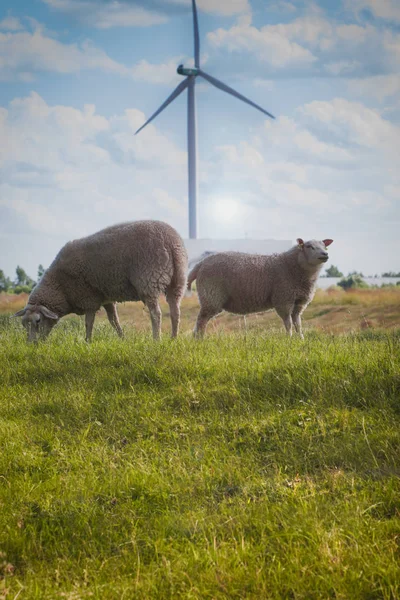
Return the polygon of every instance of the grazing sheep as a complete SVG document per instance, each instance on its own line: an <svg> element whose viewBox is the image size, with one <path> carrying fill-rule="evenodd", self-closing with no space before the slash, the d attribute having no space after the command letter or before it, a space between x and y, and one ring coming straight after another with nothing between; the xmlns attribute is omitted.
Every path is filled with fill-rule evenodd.
<svg viewBox="0 0 400 600"><path fill-rule="evenodd" d="M161 312L158 297L164 292L170 309L173 337L178 335L180 316L180 303L185 290L187 266L187 255L183 241L177 232L168 224L158 221L138 221L111 226L87 237L67 243L60 251L38 284L31 293L26 307L13 316L20 316L28 334L28 341L36 341L39 337L46 337L60 318L70 313L85 314L86 340L90 341L96 312L103 305L110 322L121 337L122 333L118 318L115 302L132 301L143 301L150 311L154 339L159 339L161 330Z"/></svg>
<svg viewBox="0 0 400 600"><path fill-rule="evenodd" d="M302 338L301 315L314 296L316 283L322 264L328 260L327 248L334 240L328 239L321 241L312 240L305 242L299 238L296 246L283 253L270 255L258 255L233 252L218 253L206 258L194 267L188 277L188 287L190 291L192 282L197 279L197 290L201 309L197 319L194 335L202 338L209 320L224 310L236 314L245 314L263 311L274 308L282 319L288 334L292 336L292 322Z"/></svg>

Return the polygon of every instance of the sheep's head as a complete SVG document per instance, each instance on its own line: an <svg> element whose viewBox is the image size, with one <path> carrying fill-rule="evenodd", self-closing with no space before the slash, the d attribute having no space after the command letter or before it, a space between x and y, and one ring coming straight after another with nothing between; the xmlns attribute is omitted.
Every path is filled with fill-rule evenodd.
<svg viewBox="0 0 400 600"><path fill-rule="evenodd" d="M17 317L22 317L22 323L27 332L27 338L28 342L36 342L40 339L45 339L59 319L58 315L42 305L34 305L28 304L25 308L19 311L12 316Z"/></svg>
<svg viewBox="0 0 400 600"><path fill-rule="evenodd" d="M328 260L329 256L327 251L327 247L334 241L331 239L325 239L321 241L313 240L308 241L304 242L300 237L296 240L301 251L302 261L306 264L312 267L320 265Z"/></svg>

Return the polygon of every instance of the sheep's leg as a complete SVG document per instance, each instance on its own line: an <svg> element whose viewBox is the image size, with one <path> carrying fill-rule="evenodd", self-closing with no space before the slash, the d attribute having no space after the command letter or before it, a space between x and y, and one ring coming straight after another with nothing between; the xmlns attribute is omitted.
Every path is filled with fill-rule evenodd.
<svg viewBox="0 0 400 600"><path fill-rule="evenodd" d="M291 338L292 334L292 319L290 314L283 317L283 319L284 325L287 333Z"/></svg>
<svg viewBox="0 0 400 600"><path fill-rule="evenodd" d="M208 309L201 308L199 313L193 333L194 337L199 338L203 338L205 333L206 328L209 321L215 316L222 311L212 311Z"/></svg>
<svg viewBox="0 0 400 600"><path fill-rule="evenodd" d="M151 319L153 336L153 340L159 340L161 336L161 323L162 315L158 300L158 299L154 300L147 300L145 303L149 310Z"/></svg>
<svg viewBox="0 0 400 600"><path fill-rule="evenodd" d="M292 307L280 307L275 309L283 321L287 333L291 338L292 334L292 317L291 315L292 311Z"/></svg>
<svg viewBox="0 0 400 600"><path fill-rule="evenodd" d="M170 311L171 324L172 328L172 338L177 337L179 331L180 317L180 303L181 299L179 296L178 298L171 292L167 292L166 296Z"/></svg>
<svg viewBox="0 0 400 600"><path fill-rule="evenodd" d="M93 327L96 313L96 311L89 311L85 313L85 319L86 337L86 341L89 342L91 341Z"/></svg>
<svg viewBox="0 0 400 600"><path fill-rule="evenodd" d="M123 338L124 337L122 329L119 320L118 315L117 308L115 303L110 303L108 304L104 304L104 307L106 311L108 319L113 328L115 329L119 337Z"/></svg>
<svg viewBox="0 0 400 600"><path fill-rule="evenodd" d="M296 305L293 310L292 315L292 319L296 332L299 333L301 339L305 339L302 331L301 316L301 315L303 311L303 307L299 305Z"/></svg>

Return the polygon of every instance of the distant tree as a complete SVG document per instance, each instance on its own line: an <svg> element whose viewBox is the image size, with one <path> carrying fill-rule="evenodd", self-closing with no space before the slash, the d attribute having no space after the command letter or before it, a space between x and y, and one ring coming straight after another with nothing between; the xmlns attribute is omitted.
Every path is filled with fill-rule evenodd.
<svg viewBox="0 0 400 600"><path fill-rule="evenodd" d="M392 271L388 272L386 272L382 274L382 277L400 277L400 272L396 273Z"/></svg>
<svg viewBox="0 0 400 600"><path fill-rule="evenodd" d="M4 272L1 269L0 272L0 292L8 292L12 284L9 278L5 276Z"/></svg>
<svg viewBox="0 0 400 600"><path fill-rule="evenodd" d="M45 272L45 269L42 264L39 264L38 269L37 278L38 276L38 282L40 281L43 276Z"/></svg>
<svg viewBox="0 0 400 600"><path fill-rule="evenodd" d="M16 277L14 289L14 293L24 293L22 292L28 293L31 291L35 284L34 280L28 276L24 269L18 265L16 269Z"/></svg>
<svg viewBox="0 0 400 600"><path fill-rule="evenodd" d="M357 276L363 278L364 276L365 275L361 272L353 271L351 272L349 272L348 277L355 276Z"/></svg>
<svg viewBox="0 0 400 600"><path fill-rule="evenodd" d="M359 288L367 288L369 287L360 274L356 273L352 274L349 274L349 276L342 279L336 284L341 287L345 290Z"/></svg>
<svg viewBox="0 0 400 600"><path fill-rule="evenodd" d="M29 278L27 274L23 268L18 265L16 269L16 278L15 283L17 286L20 285L24 285L28 282L27 281Z"/></svg>
<svg viewBox="0 0 400 600"><path fill-rule="evenodd" d="M341 273L337 266L331 265L327 270L326 268L325 275L327 277L343 277L343 273Z"/></svg>

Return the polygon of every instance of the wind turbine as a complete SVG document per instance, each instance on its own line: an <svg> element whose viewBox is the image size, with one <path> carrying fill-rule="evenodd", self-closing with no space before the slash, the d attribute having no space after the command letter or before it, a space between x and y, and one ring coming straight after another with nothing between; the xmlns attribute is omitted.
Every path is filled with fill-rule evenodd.
<svg viewBox="0 0 400 600"><path fill-rule="evenodd" d="M196 132L195 87L196 78L201 77L217 88L233 96L250 105L272 118L276 118L271 114L260 106L236 91L222 82L203 71L200 66L200 45L198 21L196 1L192 0L194 35L194 68L186 68L182 64L178 66L177 73L186 77L175 89L159 108L135 133L137 134L153 120L186 89L188 90L188 106L187 121L188 129L187 133L188 153L188 187L189 209L189 238L193 239L197 239L197 155Z"/></svg>

